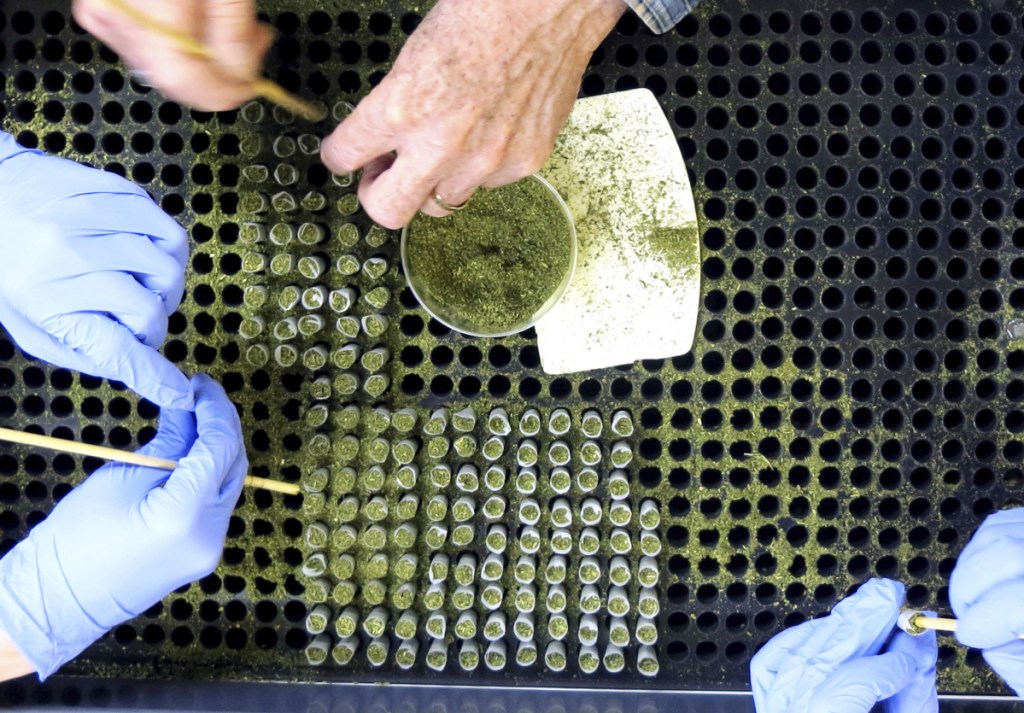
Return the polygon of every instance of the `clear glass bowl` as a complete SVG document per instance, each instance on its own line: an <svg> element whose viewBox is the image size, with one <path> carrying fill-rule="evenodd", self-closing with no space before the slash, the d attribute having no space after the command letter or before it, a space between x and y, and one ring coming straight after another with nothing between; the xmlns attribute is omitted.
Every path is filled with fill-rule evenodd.
<svg viewBox="0 0 1024 713"><path fill-rule="evenodd" d="M568 268L558 286L550 296L536 312L521 324L500 332L487 332L479 329L469 316L456 314L444 305L435 303L426 297L426 290L418 287L417 277L410 268L407 253L407 244L409 237L409 224L404 228L401 235L401 257L403 269L408 283L414 295L430 316L452 329L469 336L478 337L504 337L523 331L531 327L557 304L564 294L569 285L575 270L577 259L577 236L574 221L565 202L552 185L539 175L534 174L522 180L534 180L541 184L560 207L569 227L570 245L570 259Z"/></svg>

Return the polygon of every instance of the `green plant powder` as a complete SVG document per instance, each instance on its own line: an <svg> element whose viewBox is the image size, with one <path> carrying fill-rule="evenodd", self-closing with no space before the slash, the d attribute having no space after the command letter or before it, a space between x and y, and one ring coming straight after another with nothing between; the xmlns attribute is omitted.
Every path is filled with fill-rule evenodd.
<svg viewBox="0 0 1024 713"><path fill-rule="evenodd" d="M557 290L570 267L572 256L571 231L562 208L545 186L535 179L526 179L500 189L480 191L466 210L438 219L417 215L408 228L406 251L410 280L420 297L430 309L455 326L477 333L494 334L523 329Z"/></svg>

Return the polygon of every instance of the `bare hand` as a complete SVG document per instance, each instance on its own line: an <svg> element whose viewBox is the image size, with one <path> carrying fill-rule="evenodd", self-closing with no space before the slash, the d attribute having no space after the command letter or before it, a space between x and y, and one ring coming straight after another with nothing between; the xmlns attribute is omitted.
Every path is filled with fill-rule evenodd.
<svg viewBox="0 0 1024 713"><path fill-rule="evenodd" d="M253 0L164 0L160 2L141 0L122 0L160 23L185 33L210 50L217 61L197 57L186 52L165 36L138 24L105 0L75 0L73 7L74 18L85 28L119 54L129 67L141 74L144 81L174 100L208 111L217 111L235 108L252 96L252 84L259 74L264 56L272 40L270 28L258 22Z"/></svg>
<svg viewBox="0 0 1024 713"><path fill-rule="evenodd" d="M626 9L623 0L441 0L403 48L391 72L323 144L322 159L337 174L365 168L359 192L364 209L381 225L395 229L409 222L418 210L439 217L447 214L433 196L455 206L464 203L478 187L498 187L536 172L545 162L577 96L580 81L591 54Z"/></svg>

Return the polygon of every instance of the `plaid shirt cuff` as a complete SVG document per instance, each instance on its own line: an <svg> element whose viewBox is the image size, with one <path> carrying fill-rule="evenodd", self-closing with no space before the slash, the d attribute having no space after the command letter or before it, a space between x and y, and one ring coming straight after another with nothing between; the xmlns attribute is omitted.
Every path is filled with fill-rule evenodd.
<svg viewBox="0 0 1024 713"><path fill-rule="evenodd" d="M670 30L688 13L695 7L700 0L625 0L633 10L648 26L654 32L660 34Z"/></svg>

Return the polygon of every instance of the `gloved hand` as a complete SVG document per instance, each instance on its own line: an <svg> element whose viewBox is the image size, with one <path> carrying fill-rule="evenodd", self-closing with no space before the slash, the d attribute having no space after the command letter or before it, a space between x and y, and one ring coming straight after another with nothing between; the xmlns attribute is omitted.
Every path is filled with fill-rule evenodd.
<svg viewBox="0 0 1024 713"><path fill-rule="evenodd" d="M934 631L915 638L894 628L904 597L904 585L891 580L873 579L864 584L857 593L838 604L829 616L807 622L776 635L751 661L751 679L757 713L868 713L876 703L883 700L888 713L933 713L938 711L935 672L937 646Z"/></svg>
<svg viewBox="0 0 1024 713"><path fill-rule="evenodd" d="M956 638L965 645L981 649L984 657L994 671L1000 675L1019 696L1024 695L1024 641L1018 638L1024 631L1024 507L990 514L961 553L950 579L949 595L951 606L958 620Z"/></svg>
<svg viewBox="0 0 1024 713"><path fill-rule="evenodd" d="M194 403L187 377L156 351L167 335L167 319L182 298L188 245L183 229L157 207L142 189L117 176L20 147L9 134L0 132L0 279L0 322L25 351L62 367L120 381L161 407L191 409Z"/></svg>
<svg viewBox="0 0 1024 713"><path fill-rule="evenodd" d="M0 626L43 679L112 627L146 610L170 591L211 572L219 561L230 517L244 482L247 466L238 414L219 384L203 374L191 380L196 393L196 411L163 410L158 436L139 452L181 461L175 472L118 464L105 465L64 498L44 521L0 561Z"/></svg>

